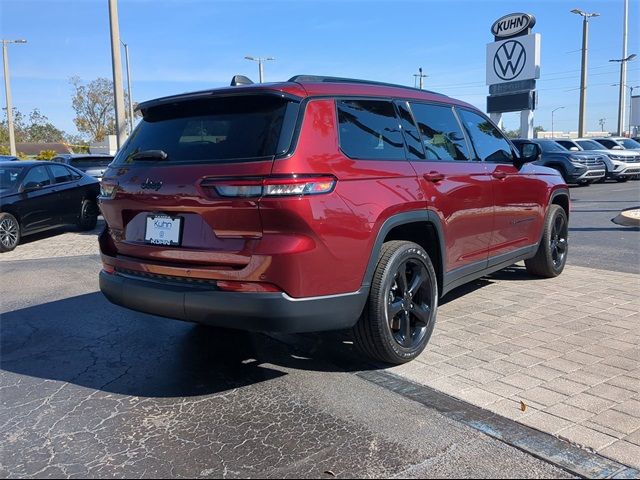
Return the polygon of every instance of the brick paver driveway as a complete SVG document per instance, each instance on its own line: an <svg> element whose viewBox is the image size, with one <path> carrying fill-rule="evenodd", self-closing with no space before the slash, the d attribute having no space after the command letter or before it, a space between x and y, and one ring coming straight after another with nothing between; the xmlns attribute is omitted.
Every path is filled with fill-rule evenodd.
<svg viewBox="0 0 640 480"><path fill-rule="evenodd" d="M417 361L390 370L410 380L425 385L535 428L561 437L633 467L640 467L640 287L640 275L569 266L560 277L550 280L533 279L527 275L522 266L516 266L452 292L440 307L436 329L427 350ZM35 240L31 239L13 252L0 254L0 261L98 254L97 235L101 228L102 224L92 232L69 231Z"/></svg>
<svg viewBox="0 0 640 480"><path fill-rule="evenodd" d="M434 335L428 347L418 360L390 370L402 376L535 428L558 436L631 466L640 468L640 275L569 266L559 278L548 280L535 279L527 275L523 266L515 266L455 291L440 308Z"/></svg>

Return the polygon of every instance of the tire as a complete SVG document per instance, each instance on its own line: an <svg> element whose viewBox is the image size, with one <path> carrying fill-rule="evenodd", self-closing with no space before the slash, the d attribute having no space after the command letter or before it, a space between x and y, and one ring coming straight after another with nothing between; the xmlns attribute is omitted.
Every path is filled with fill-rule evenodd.
<svg viewBox="0 0 640 480"><path fill-rule="evenodd" d="M535 256L531 259L525 260L525 265L528 272L533 275L546 278L552 278L561 274L565 266L568 253L568 221L567 214L561 206L557 205L551 205L545 219L543 234L542 239Z"/></svg>
<svg viewBox="0 0 640 480"><path fill-rule="evenodd" d="M616 180L617 182L622 183L626 182L628 181L628 177L617 177Z"/></svg>
<svg viewBox="0 0 640 480"><path fill-rule="evenodd" d="M92 230L96 228L97 222L98 212L98 208L97 204L93 201L89 200L83 200L78 218L77 226L83 231L87 231Z"/></svg>
<svg viewBox="0 0 640 480"><path fill-rule="evenodd" d="M391 241L384 244L375 270L367 304L361 317L354 328L354 336L356 347L370 358L391 364L401 364L413 360L424 350L432 334L435 325L438 300L438 289L436 275L430 258L423 248L414 243L406 241Z"/></svg>
<svg viewBox="0 0 640 480"><path fill-rule="evenodd" d="M17 219L12 215L8 213L0 213L0 252L5 252L12 251L19 244L21 236L20 231L20 225Z"/></svg>

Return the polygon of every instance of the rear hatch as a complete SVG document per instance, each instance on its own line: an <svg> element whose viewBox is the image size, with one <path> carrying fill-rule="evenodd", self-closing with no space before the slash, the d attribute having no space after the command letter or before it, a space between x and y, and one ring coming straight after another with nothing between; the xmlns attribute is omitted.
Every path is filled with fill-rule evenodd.
<svg viewBox="0 0 640 480"><path fill-rule="evenodd" d="M254 195L261 178L271 174L274 158L287 152L291 146L299 102L279 92L262 94L215 96L209 95L142 105L143 119L116 157L103 179L101 206L118 254L168 264L212 266L227 268L241 268L250 262L252 251L263 234L259 208L259 195Z"/></svg>

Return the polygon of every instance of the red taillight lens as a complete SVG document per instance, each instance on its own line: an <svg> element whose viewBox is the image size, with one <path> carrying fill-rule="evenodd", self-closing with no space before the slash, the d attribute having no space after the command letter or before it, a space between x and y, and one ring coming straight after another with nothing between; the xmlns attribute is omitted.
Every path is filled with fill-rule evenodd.
<svg viewBox="0 0 640 480"><path fill-rule="evenodd" d="M295 176L291 177L271 177L258 179L254 178L246 179L208 179L202 182L201 186L205 188L213 188L219 196L226 197L267 197L290 196L298 196L324 194L332 192L336 184L336 179L332 176Z"/></svg>
<svg viewBox="0 0 640 480"><path fill-rule="evenodd" d="M111 265L107 264L103 264L103 271L108 274L110 274L110 275L115 273L115 268Z"/></svg>

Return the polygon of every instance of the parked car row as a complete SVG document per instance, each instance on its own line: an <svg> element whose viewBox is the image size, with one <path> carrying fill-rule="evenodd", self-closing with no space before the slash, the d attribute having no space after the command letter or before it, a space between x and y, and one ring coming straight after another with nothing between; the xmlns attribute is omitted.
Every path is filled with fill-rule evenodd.
<svg viewBox="0 0 640 480"><path fill-rule="evenodd" d="M603 182L608 179L624 182L630 179L636 179L640 177L640 143L633 139L621 137L602 137L604 138L554 139L537 139L531 140L517 139L513 142L518 146L524 143L533 141L541 147L542 153L538 164L554 168L560 172L566 183L587 185L597 182Z"/></svg>
<svg viewBox="0 0 640 480"><path fill-rule="evenodd" d="M21 237L69 224L74 224L83 230L90 230L96 227L98 214L97 197L100 192L100 182L95 178L72 166L49 162L35 161L0 161L0 253L12 250L19 244Z"/></svg>

